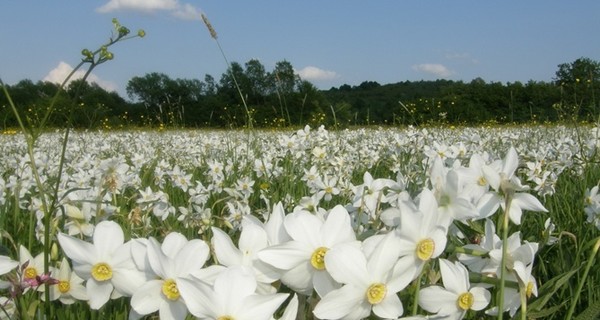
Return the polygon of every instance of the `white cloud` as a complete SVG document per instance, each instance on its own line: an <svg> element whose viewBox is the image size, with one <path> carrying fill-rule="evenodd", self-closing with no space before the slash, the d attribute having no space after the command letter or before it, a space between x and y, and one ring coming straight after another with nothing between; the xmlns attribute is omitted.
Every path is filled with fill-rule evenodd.
<svg viewBox="0 0 600 320"><path fill-rule="evenodd" d="M312 66L308 66L304 68L296 71L296 72L302 79L311 81L312 79L317 81L322 80L329 80L337 78L338 74L334 71L324 70L317 67Z"/></svg>
<svg viewBox="0 0 600 320"><path fill-rule="evenodd" d="M185 20L200 20L201 18L199 9L188 3L183 4L176 0L111 0L101 7L97 8L97 12L104 13L126 10L133 11L138 11L148 13L158 11L166 11L171 13L174 17Z"/></svg>
<svg viewBox="0 0 600 320"><path fill-rule="evenodd" d="M66 78L73 70L73 67L66 63L61 61L58 66L51 70L43 79L43 81L47 81L59 84L61 84ZM92 73L87 77L87 82L92 82L97 84L104 89L110 92L112 91L116 91L118 87L115 83L108 81L103 80L99 78L99 77ZM73 75L70 80L67 84L74 80L81 79L84 75L86 71L79 69Z"/></svg>
<svg viewBox="0 0 600 320"><path fill-rule="evenodd" d="M178 0L110 0L108 3L98 8L97 11L101 13L106 13L115 11L126 10L139 11L150 12L160 10L175 10L178 6Z"/></svg>
<svg viewBox="0 0 600 320"><path fill-rule="evenodd" d="M174 10L172 11L172 15L177 18L184 20L201 20L201 11L192 5L185 3L187 4L180 5Z"/></svg>
<svg viewBox="0 0 600 320"><path fill-rule="evenodd" d="M441 64L417 64L419 65L414 65L412 66L413 70L417 71L431 74L442 78L447 77L453 74L454 73L445 66Z"/></svg>
<svg viewBox="0 0 600 320"><path fill-rule="evenodd" d="M474 58L468 53L454 53L450 52L445 54L445 58L449 60L453 60L466 61L472 64L478 64L479 62L478 60Z"/></svg>

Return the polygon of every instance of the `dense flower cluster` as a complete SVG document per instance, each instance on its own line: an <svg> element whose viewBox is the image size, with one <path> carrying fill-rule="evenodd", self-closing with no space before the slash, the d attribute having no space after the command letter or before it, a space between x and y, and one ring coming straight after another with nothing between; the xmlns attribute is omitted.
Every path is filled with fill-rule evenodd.
<svg viewBox="0 0 600 320"><path fill-rule="evenodd" d="M222 132L186 131L160 132L74 133L61 160L59 134L43 134L36 147L35 164L29 162L26 145L16 136L0 136L0 211L32 214L39 248L43 243L44 196L35 180L32 164L38 169L42 183L50 187L59 180L57 211L52 212L51 242L62 250L53 253L50 272L45 274L41 252L34 258L23 245L15 259L0 255L0 274L15 273L19 280L2 283L9 293L2 301L7 313L15 291L51 289L49 298L67 304L86 301L91 309L100 309L114 299L129 299L131 319L158 312L161 319L183 319L190 314L202 319L296 319L296 312L309 312L321 319L361 319L373 315L392 320L407 314L400 294L412 284L423 285L415 298L424 315L461 320L469 311L490 314L500 312L490 297L497 292L494 280L502 278L513 285L505 288L503 310L512 316L518 311L525 296L537 295L537 284L532 269L539 244L523 240L519 232L511 233L504 246L495 225L498 215L505 214L515 226L521 224L523 212L546 212L540 199L554 193L556 180L565 169L580 170L586 164L579 156L593 154L600 143L591 135L585 144L576 143L569 128L460 129L363 129L334 132L306 127L295 132ZM585 210L588 221L600 229L600 199L597 186L588 191ZM469 274L480 274L485 283L471 283ZM471 240L477 227L484 231L478 241Z"/></svg>

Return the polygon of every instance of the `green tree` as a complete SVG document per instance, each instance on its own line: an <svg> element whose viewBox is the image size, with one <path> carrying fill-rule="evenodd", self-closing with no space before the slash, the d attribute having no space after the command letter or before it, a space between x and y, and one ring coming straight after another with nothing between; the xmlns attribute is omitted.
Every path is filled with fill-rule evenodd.
<svg viewBox="0 0 600 320"><path fill-rule="evenodd" d="M561 105L560 108L567 109L567 111L571 108L576 111L579 116L586 118L594 117L600 115L600 106L596 100L597 95L600 93L600 62L593 60L589 58L581 57L570 63L565 63L559 64L556 72L555 83L560 86L562 93Z"/></svg>

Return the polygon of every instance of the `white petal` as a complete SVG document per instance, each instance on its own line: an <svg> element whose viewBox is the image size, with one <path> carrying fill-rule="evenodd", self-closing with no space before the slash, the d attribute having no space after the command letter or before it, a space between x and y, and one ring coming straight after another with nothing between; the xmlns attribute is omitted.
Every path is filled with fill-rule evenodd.
<svg viewBox="0 0 600 320"><path fill-rule="evenodd" d="M469 287L468 271L466 269L460 262L453 263L445 259L440 259L440 270L444 287L448 290L458 295L459 295L468 291Z"/></svg>
<svg viewBox="0 0 600 320"><path fill-rule="evenodd" d="M333 247L334 244L352 241L356 240L356 236L351 224L351 219L346 209L340 205L336 205L329 213L320 230L320 237L324 246L329 247Z"/></svg>
<svg viewBox="0 0 600 320"><path fill-rule="evenodd" d="M487 307L491 299L491 293L487 290L483 288L479 287L474 287L469 291L472 295L473 293L474 301L474 302L470 309L478 311Z"/></svg>
<svg viewBox="0 0 600 320"><path fill-rule="evenodd" d="M213 247L215 251L216 256L219 263L226 266L230 266L241 265L242 257L240 251L236 248L228 234L220 229L212 227L213 235L211 242Z"/></svg>
<svg viewBox="0 0 600 320"><path fill-rule="evenodd" d="M327 270L336 281L343 284L353 284L357 287L367 288L370 282L369 280L370 276L367 267L367 260L362 251L354 245L350 244L340 244L329 250L325 256L325 265Z"/></svg>
<svg viewBox="0 0 600 320"><path fill-rule="evenodd" d="M200 318L209 317L217 318L219 311L224 307L218 303L218 301L214 300L214 291L206 284L196 280L182 278L177 281L177 286L181 295L184 300L189 311L195 316Z"/></svg>
<svg viewBox="0 0 600 320"><path fill-rule="evenodd" d="M395 319L402 315L403 311L403 307L402 303L399 298L395 293L388 292L384 299L381 303L377 304L372 307L375 314L381 318L388 319Z"/></svg>
<svg viewBox="0 0 600 320"><path fill-rule="evenodd" d="M185 319L188 314L187 308L184 302L180 300L174 301L163 301L159 310L159 319L170 320Z"/></svg>
<svg viewBox="0 0 600 320"><path fill-rule="evenodd" d="M174 261L175 265L175 275L179 277L186 276L192 272L201 269L204 265L210 253L210 249L204 241L199 239L194 239L189 241L188 241L186 245L182 247L175 257Z"/></svg>
<svg viewBox="0 0 600 320"><path fill-rule="evenodd" d="M221 300L225 310L237 310L241 305L247 296L253 294L256 290L257 285L253 276L242 269L233 267L228 269L219 275L215 281L214 286L215 298Z"/></svg>
<svg viewBox="0 0 600 320"><path fill-rule="evenodd" d="M239 244L239 250L244 254L248 254L255 255L259 251L267 247L268 245L268 240L267 235L264 229L256 225L252 224L248 224L244 226L240 235Z"/></svg>
<svg viewBox="0 0 600 320"><path fill-rule="evenodd" d="M122 229L119 224L113 221L101 221L96 227L93 236L93 243L97 250L97 253L100 259L105 259L105 257L112 255L113 252L124 243L124 235Z"/></svg>
<svg viewBox="0 0 600 320"><path fill-rule="evenodd" d="M284 222L285 229L292 239L308 244L315 247L322 246L318 238L318 233L324 223L319 218L307 212L299 211L287 215Z"/></svg>
<svg viewBox="0 0 600 320"><path fill-rule="evenodd" d="M352 312L357 308L358 308L362 311L357 319L366 318L370 313L370 306L365 309L365 304L369 305L365 300L365 291L357 288L352 285L346 285L341 288L331 292L321 299L314 309L313 314L321 319L339 319L347 315Z"/></svg>
<svg viewBox="0 0 600 320"><path fill-rule="evenodd" d="M516 193L512 201L517 203L520 208L526 210L540 212L548 212L548 211L535 196L527 193Z"/></svg>
<svg viewBox="0 0 600 320"><path fill-rule="evenodd" d="M115 288L115 290L125 296L130 296L141 286L148 280L145 274L136 269L113 269L113 276L111 280L112 283Z"/></svg>
<svg viewBox="0 0 600 320"><path fill-rule="evenodd" d="M60 245L63 250L68 257L73 261L73 264L83 265L87 265L91 268L92 265L96 263L95 253L96 251L93 245L89 243L84 241L62 233L59 233L57 237Z"/></svg>
<svg viewBox="0 0 600 320"><path fill-rule="evenodd" d="M268 238L271 245L279 244L291 239L284 227L284 221L285 215L283 206L281 202L278 202L273 208L273 210L268 220L265 224L265 229L268 235Z"/></svg>
<svg viewBox="0 0 600 320"><path fill-rule="evenodd" d="M457 295L438 286L429 286L431 287L422 288L419 293L419 299L418 301L420 306L427 311L433 313L438 313L441 315L445 315L453 313L458 311L457 302Z"/></svg>
<svg viewBox="0 0 600 320"><path fill-rule="evenodd" d="M516 150L512 146L507 153L503 162L503 165L502 172L506 174L507 178L510 178L514 173L518 166L518 156Z"/></svg>
<svg viewBox="0 0 600 320"><path fill-rule="evenodd" d="M299 293L308 295L312 292L313 288L312 283L312 275L315 270L308 261L305 261L293 268L284 273L281 278L281 281L293 290Z"/></svg>
<svg viewBox="0 0 600 320"><path fill-rule="evenodd" d="M233 316L235 319L244 320L268 320L272 318L273 314L285 300L289 294L283 294L261 295L254 294L246 298L241 308L241 313Z"/></svg>
<svg viewBox="0 0 600 320"><path fill-rule="evenodd" d="M109 299L113 290L113 286L110 281L99 282L93 279L88 279L86 286L86 292L89 299L90 307L95 310L101 308Z"/></svg>
<svg viewBox="0 0 600 320"><path fill-rule="evenodd" d="M300 264L310 260L310 258L316 248L310 247L310 245L297 241L290 241L279 245L269 247L258 252L259 259L277 268L284 270L288 270L293 268Z"/></svg>
<svg viewBox="0 0 600 320"><path fill-rule="evenodd" d="M162 280L151 280L146 283L139 288L133 295L130 303L133 309L138 313L142 315L146 315L153 312L158 311L160 304L164 299L161 295L161 293L163 282Z"/></svg>
<svg viewBox="0 0 600 320"><path fill-rule="evenodd" d="M297 294L294 294L285 309L282 316L278 319L281 320L296 320L298 313L298 304L299 306L298 298Z"/></svg>
<svg viewBox="0 0 600 320"><path fill-rule="evenodd" d="M367 264L367 268L373 280L379 281L383 281L383 276L389 272L394 266L399 257L399 253L398 248L400 244L400 239L393 233L387 233L369 257Z"/></svg>
<svg viewBox="0 0 600 320"><path fill-rule="evenodd" d="M168 279L174 275L173 265L171 267L170 260L167 256L162 250L160 245L154 238L150 238L147 245L147 258L150 265L154 273L163 279Z"/></svg>
<svg viewBox="0 0 600 320"><path fill-rule="evenodd" d="M170 232L164 239L162 243L161 249L165 254L171 258L174 258L174 255L182 249L188 242L187 238L179 232Z"/></svg>
<svg viewBox="0 0 600 320"><path fill-rule="evenodd" d="M341 285L334 280L331 276L325 269L321 271L315 271L313 274L313 280L312 278L313 287L319 296L320 297L324 296L331 291L332 291L341 287Z"/></svg>

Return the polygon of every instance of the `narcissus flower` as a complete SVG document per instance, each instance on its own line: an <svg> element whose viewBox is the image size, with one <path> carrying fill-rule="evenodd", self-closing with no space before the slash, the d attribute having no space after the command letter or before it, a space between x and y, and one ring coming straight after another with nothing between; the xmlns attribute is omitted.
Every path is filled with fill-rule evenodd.
<svg viewBox="0 0 600 320"><path fill-rule="evenodd" d="M293 240L261 250L258 254L259 259L274 267L283 271L282 282L299 293L309 295L314 288L320 296L339 286L331 277L327 271L325 260L328 250L341 243L356 242L356 237L351 225L351 220L347 211L341 206L336 206L329 213L324 221L305 211L294 212L285 217L284 225L288 234Z"/></svg>
<svg viewBox="0 0 600 320"><path fill-rule="evenodd" d="M51 301L58 300L64 304L72 304L78 300L87 300L86 289L83 284L84 280L79 277L72 271L67 259L63 257L59 267L54 269L51 274L51 277L55 279L58 283L49 287L50 289L49 295ZM44 299L46 295L41 295L42 299Z"/></svg>
<svg viewBox="0 0 600 320"><path fill-rule="evenodd" d="M440 259L440 270L444 287L438 286L432 286L421 289L419 293L419 305L428 312L435 313L440 316L446 316L450 319L462 319L468 310L481 310L489 304L492 295L485 289L481 287L472 287L469 281L469 277L467 269L459 262L453 263L444 259Z"/></svg>
<svg viewBox="0 0 600 320"><path fill-rule="evenodd" d="M405 288L412 279L412 266L407 259L398 264L398 252L396 248L398 240L392 233L382 237L372 252L367 252L350 243L338 245L330 250L324 258L332 277L344 285L340 288L332 291L323 297L313 311L314 315L322 319L362 319L368 317L372 311L379 317L389 319L397 319L403 312L403 306L397 294L401 290Z"/></svg>
<svg viewBox="0 0 600 320"><path fill-rule="evenodd" d="M189 276L193 272L201 269L209 256L209 247L205 242L199 239L187 240L181 233L173 232L165 237L161 246L155 238L150 238L147 243L147 260L152 272L156 275L155 279L148 281L136 290L131 299L131 306L139 315L146 315L158 311L161 319L184 319L188 313L187 307L180 294L178 284L181 278Z"/></svg>
<svg viewBox="0 0 600 320"><path fill-rule="evenodd" d="M145 275L137 269L132 259L130 251L130 242L124 244L124 235L120 226L112 221L103 221L96 226L93 236L93 244L61 233L58 234L58 241L63 250L73 263L73 268L77 275L86 281L86 292L92 309L100 309L111 297L130 296L146 281Z"/></svg>
<svg viewBox="0 0 600 320"><path fill-rule="evenodd" d="M277 309L289 295L287 294L274 294L260 295L256 293L257 286L254 277L243 269L238 267L233 267L224 271L216 278L213 287L202 282L189 279L181 279L178 283L179 290L191 313L195 316L202 319L241 320L270 320Z"/></svg>

